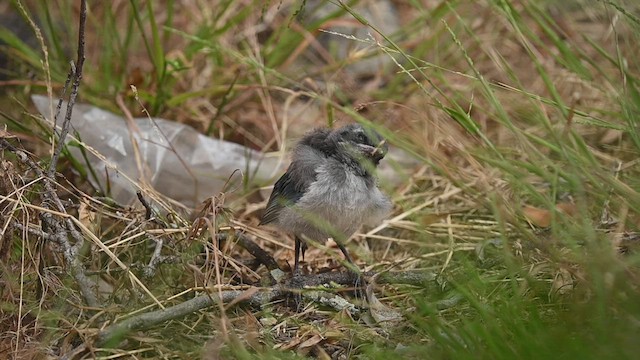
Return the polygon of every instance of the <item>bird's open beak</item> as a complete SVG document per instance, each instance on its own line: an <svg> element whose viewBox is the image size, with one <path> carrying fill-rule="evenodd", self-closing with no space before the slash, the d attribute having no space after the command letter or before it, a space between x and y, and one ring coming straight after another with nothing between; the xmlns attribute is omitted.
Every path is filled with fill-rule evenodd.
<svg viewBox="0 0 640 360"><path fill-rule="evenodd" d="M377 146L372 148L372 152L370 154L371 158L377 163L378 162L387 154L388 150L388 146L386 140L382 140Z"/></svg>

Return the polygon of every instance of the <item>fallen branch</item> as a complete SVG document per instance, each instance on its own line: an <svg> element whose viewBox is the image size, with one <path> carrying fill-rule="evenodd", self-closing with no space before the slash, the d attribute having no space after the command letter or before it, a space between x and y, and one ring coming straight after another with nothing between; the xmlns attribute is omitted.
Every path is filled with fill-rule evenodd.
<svg viewBox="0 0 640 360"><path fill-rule="evenodd" d="M164 322L184 317L199 310L207 308L215 304L219 301L225 303L229 303L243 296L247 291L234 290L230 291L212 292L211 294L201 295L174 306L160 310L146 313L129 318L119 323L110 326L99 333L97 344L99 347L108 346L116 346L119 341L129 333L133 331L148 329ZM270 290L257 292L243 301L257 305L267 303L280 294L273 289L268 289ZM221 293L221 299L217 296Z"/></svg>
<svg viewBox="0 0 640 360"><path fill-rule="evenodd" d="M55 186L55 175L58 160L64 146L64 141L69 131L73 107L77 97L80 84L85 56L85 30L87 11L86 0L81 0L78 39L77 60L75 65L72 61L70 71L63 92L63 97L66 92L68 84L72 83L69 102L56 146L52 155L50 164L46 172L23 152L3 138L0 143L0 147L6 148L13 152L20 161L34 171L42 180L44 190L42 194L42 207L48 210L54 210L60 213L68 214L57 193ZM94 287L94 285L86 275L86 269L77 256L84 243L84 238L76 228L70 218L61 219L54 217L51 212L43 212L40 216L43 232L50 235L49 239L55 243L60 251L87 304L94 309L100 306ZM54 133L57 120L59 111L54 118ZM59 101L58 110L63 101L62 96ZM74 242L69 241L70 236Z"/></svg>
<svg viewBox="0 0 640 360"><path fill-rule="evenodd" d="M257 260L262 264L269 270L280 269L275 259L268 253L259 246L252 240L243 233L239 231L235 231L235 233L231 234L225 233L221 233L217 234L218 241L226 241L230 239L237 240L238 245L239 245L246 250Z"/></svg>
<svg viewBox="0 0 640 360"><path fill-rule="evenodd" d="M291 288L293 278L289 278L282 284L271 287L261 288L252 287L246 290L230 290L201 295L171 307L134 316L123 321L112 325L101 331L98 335L97 346L115 346L130 332L148 329L167 321L181 318L195 312L212 306L221 301L226 304L245 304L255 307L262 306L293 291L305 294L304 288ZM358 280L358 276L351 272L329 272L331 273L300 275L295 277L296 285L301 284L305 287L316 287L326 284L335 284L353 286ZM432 273L407 271L409 272L380 273L368 272L363 274L364 278L377 276L376 282L380 284L403 284L422 285L434 280L436 276ZM318 295L314 290L311 294L312 299Z"/></svg>
<svg viewBox="0 0 640 360"><path fill-rule="evenodd" d="M75 227L70 219L66 219L63 223L65 226L49 212L45 212L40 215L42 223L44 238L52 240L59 248L71 273L75 280L85 300L90 307L99 308L99 303L91 281L86 275L84 266L79 260L77 256L78 244L84 241L83 237ZM43 199L43 207L49 209L54 206L58 211L66 214L66 210L58 196L50 179L46 177L42 169L21 150L18 149L5 139L0 139L0 147L5 148L14 153L20 162L26 165L35 172L38 177L42 179L45 190L42 195ZM69 233L76 242L75 245L70 244L68 237Z"/></svg>

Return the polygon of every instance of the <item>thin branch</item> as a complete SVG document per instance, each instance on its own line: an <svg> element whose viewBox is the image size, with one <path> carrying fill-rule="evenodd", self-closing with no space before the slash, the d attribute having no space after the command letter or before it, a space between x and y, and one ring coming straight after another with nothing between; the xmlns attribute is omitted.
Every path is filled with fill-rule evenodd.
<svg viewBox="0 0 640 360"><path fill-rule="evenodd" d="M157 265L163 262L166 257L161 254L164 242L160 237L159 239L153 239L156 243L154 251L148 265L144 267L143 273L145 277L150 278L155 275Z"/></svg>
<svg viewBox="0 0 640 360"><path fill-rule="evenodd" d="M153 213L152 209L150 205L146 200L143 195L141 191L137 191L136 194L138 199L145 209L145 220L150 220Z"/></svg>
<svg viewBox="0 0 640 360"><path fill-rule="evenodd" d="M83 67L85 59L85 31L87 12L86 0L81 0L80 16L79 23L78 39L77 60L74 68L72 64L72 69L69 75L73 80L72 89L66 111L65 117L57 144L52 156L47 175L49 178L53 178L59 157L64 146L64 141L69 131L73 109L77 97L80 84L82 77ZM57 124L57 119L55 121Z"/></svg>
<svg viewBox="0 0 640 360"><path fill-rule="evenodd" d="M79 260L76 252L74 252L72 247L68 241L68 234L66 230L60 223L51 213L45 212L40 217L43 223L54 238L54 242L61 248L65 261L71 272L85 300L90 307L99 309L100 305L96 293L94 289L95 285L85 274L86 270L83 263Z"/></svg>
<svg viewBox="0 0 640 360"><path fill-rule="evenodd" d="M43 178L44 191L42 197L44 207L48 209L54 208L63 213L67 213L65 208L58 196L54 186L57 163L63 148L65 139L70 127L73 107L77 97L80 84L85 57L85 31L87 11L86 0L81 0L81 4L79 24L77 61L76 66L72 64L68 79L73 79L72 89L69 102L66 109L66 113L61 132L48 169L45 174L43 170L25 154L3 139L1 145L14 152L19 159ZM78 257L78 252L84 243L84 238L75 227L70 218L61 221L53 217L52 213L44 213L40 216L45 234L49 233L62 252L66 262L83 295L84 299L90 307L98 307L99 303L94 289L94 285L85 274L86 269ZM75 241L74 245L69 242L69 234Z"/></svg>
<svg viewBox="0 0 640 360"><path fill-rule="evenodd" d="M236 290L217 292L212 292L209 294L201 295L171 307L131 317L119 323L111 325L99 333L97 344L99 347L108 346L117 346L117 342L131 332L150 328L170 320L178 319L202 309L207 308L215 304L220 300L224 303L229 303L236 299L241 298L253 289L243 291ZM251 296L246 298L245 302L251 303L257 305L267 303L280 293L271 289L264 292L256 292ZM220 299L217 294L221 294Z"/></svg>
<svg viewBox="0 0 640 360"><path fill-rule="evenodd" d="M376 277L376 283L381 284L400 284L418 286L424 286L429 283L434 281L437 277L436 273L421 271L408 271L386 272L377 273L372 271L361 273L365 280L369 278ZM329 272L325 273L296 276L296 284L300 284L304 287L316 287L324 284L333 283L344 285L356 285L362 283L359 275L351 271L344 271L342 272Z"/></svg>
<svg viewBox="0 0 640 360"><path fill-rule="evenodd" d="M40 215L43 226L43 232L49 234L51 239L58 245L85 300L89 306L95 308L99 307L99 303L95 292L93 289L94 285L86 275L84 266L78 259L77 255L79 247L76 246L83 243L84 239L75 227L70 219L65 220L65 227L63 227L58 219L54 218L51 213L47 212ZM18 149L5 139L0 139L0 147L5 148L14 153L20 162L26 165L35 172L37 176L42 178L43 184L45 190L42 195L43 201L43 207L50 209L53 204L60 212L67 213L54 188L50 179L45 176L43 170L21 150ZM70 243L68 237L70 233L76 242L75 246Z"/></svg>
<svg viewBox="0 0 640 360"><path fill-rule="evenodd" d="M116 346L130 332L148 329L170 320L178 319L200 310L210 307L220 302L228 304L236 304L241 303L256 307L264 305L293 291L305 293L303 289L297 288L291 289L292 279L288 279L281 285L263 288L252 287L247 290L232 290L217 292L213 292L195 297L182 303L164 309L133 316L119 323L111 325L98 334L97 346ZM353 286L359 280L358 275L351 272L333 272L329 273L301 275L295 277L296 285L301 284L305 287L317 287L324 284L335 283L341 285ZM369 272L362 274L366 277L377 276L376 283L422 285L434 280L436 277L433 273L417 272L405 272L379 273ZM310 296L313 300L318 296L317 291L311 291Z"/></svg>
<svg viewBox="0 0 640 360"><path fill-rule="evenodd" d="M28 225L24 225L15 220L11 222L10 226L16 228L21 231L25 231L25 230L30 234L41 238L48 241L55 241L55 237L52 235L40 229L36 228L29 227Z"/></svg>
<svg viewBox="0 0 640 360"><path fill-rule="evenodd" d="M271 270L280 269L275 259L252 240L243 233L237 230L234 234L223 233L217 234L218 241L225 241L231 238L236 239L238 244L239 245L246 250L257 260L271 271Z"/></svg>

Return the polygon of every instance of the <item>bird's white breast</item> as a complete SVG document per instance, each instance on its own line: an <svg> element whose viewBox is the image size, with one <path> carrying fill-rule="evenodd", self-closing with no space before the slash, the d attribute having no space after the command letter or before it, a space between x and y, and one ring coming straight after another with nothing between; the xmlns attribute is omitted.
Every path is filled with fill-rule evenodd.
<svg viewBox="0 0 640 360"><path fill-rule="evenodd" d="M390 201L378 188L372 178L367 178L359 176L347 166L329 157L316 170L316 180L309 187L303 196L292 210L297 208L297 212L290 216L307 217L317 217L317 223L325 222L335 230L341 233L344 238L350 237L363 223L376 224L380 222L388 215L392 206ZM328 237L332 235L316 229L309 230L307 235L318 241L326 240L317 237Z"/></svg>

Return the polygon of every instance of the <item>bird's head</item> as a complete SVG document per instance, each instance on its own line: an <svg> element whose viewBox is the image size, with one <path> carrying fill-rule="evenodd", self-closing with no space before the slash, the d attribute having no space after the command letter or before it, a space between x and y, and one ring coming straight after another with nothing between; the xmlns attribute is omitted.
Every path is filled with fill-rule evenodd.
<svg viewBox="0 0 640 360"><path fill-rule="evenodd" d="M388 146L386 141L380 134L373 130L366 128L359 124L351 124L335 130L329 136L341 150L346 152L353 157L358 160L362 159L370 161L376 166L379 164L380 160L384 158L388 151Z"/></svg>

